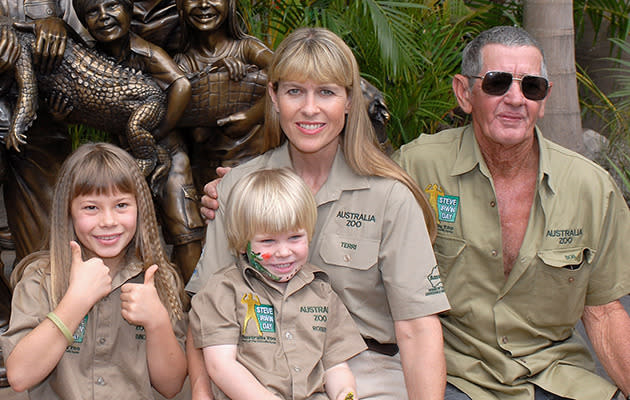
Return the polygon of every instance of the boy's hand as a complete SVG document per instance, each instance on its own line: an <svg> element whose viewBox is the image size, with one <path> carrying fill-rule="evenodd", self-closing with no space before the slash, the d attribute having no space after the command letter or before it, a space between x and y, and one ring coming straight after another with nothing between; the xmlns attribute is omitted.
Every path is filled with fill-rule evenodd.
<svg viewBox="0 0 630 400"><path fill-rule="evenodd" d="M130 323L141 326L148 330L166 320L170 325L170 320L165 307L161 302L156 289L154 279L158 266L154 264L145 271L144 280L144 284L126 283L121 288L121 313L124 319Z"/></svg>
<svg viewBox="0 0 630 400"><path fill-rule="evenodd" d="M87 302L90 308L101 299L110 293L112 280L109 273L109 269L100 258L92 258L86 261L83 260L80 246L76 241L71 241L70 244L72 256L68 293L71 293L83 302Z"/></svg>
<svg viewBox="0 0 630 400"><path fill-rule="evenodd" d="M34 63L39 66L40 72L49 73L57 66L61 63L65 51L67 36L67 29L65 23L60 18L54 17L39 19L32 22L16 22L12 25L19 29L32 31L36 36L34 48Z"/></svg>
<svg viewBox="0 0 630 400"><path fill-rule="evenodd" d="M3 73L13 68L20 55L21 51L17 36L14 31L9 30L8 27L2 27L0 34L0 73Z"/></svg>

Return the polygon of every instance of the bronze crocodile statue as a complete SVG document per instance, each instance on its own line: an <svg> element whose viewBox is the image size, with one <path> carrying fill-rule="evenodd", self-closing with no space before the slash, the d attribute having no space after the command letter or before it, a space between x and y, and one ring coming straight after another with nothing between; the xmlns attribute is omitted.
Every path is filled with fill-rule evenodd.
<svg viewBox="0 0 630 400"><path fill-rule="evenodd" d="M166 159L165 151L158 146L151 132L156 128L165 114L166 96L152 78L142 72L120 65L105 55L81 44L68 37L62 62L49 73L42 73L33 66L34 33L13 29L19 37L21 53L14 69L14 74L18 93L8 133L3 137L6 147L20 151L20 145L27 143L27 131L37 116L38 102L40 91L43 98L61 98L67 100L71 108L64 120L69 123L81 123L113 134L118 137L122 145L129 148L146 175L150 174L157 165L169 166L171 161ZM187 76L192 83L192 97L178 127L215 126L217 120L248 107L265 93L266 76L263 71L251 68L244 80L238 82L230 80L226 71L210 68ZM7 19L0 20L0 25L7 26Z"/></svg>

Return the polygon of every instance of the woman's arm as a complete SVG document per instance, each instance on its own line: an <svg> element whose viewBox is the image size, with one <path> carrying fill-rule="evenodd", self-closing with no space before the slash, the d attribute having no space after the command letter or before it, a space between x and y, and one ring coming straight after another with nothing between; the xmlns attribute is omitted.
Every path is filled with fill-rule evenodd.
<svg viewBox="0 0 630 400"><path fill-rule="evenodd" d="M266 389L255 377L252 373L236 360L237 345L219 345L217 346L210 346L203 348L203 353L206 366L212 380L231 400L281 400L276 396Z"/></svg>
<svg viewBox="0 0 630 400"><path fill-rule="evenodd" d="M333 400L345 400L349 394L352 394L351 399L358 400L355 380L354 376L346 362L343 362L330 368L325 371L325 387L328 397Z"/></svg>
<svg viewBox="0 0 630 400"><path fill-rule="evenodd" d="M410 399L429 400L443 400L446 382L446 366L443 348L443 341L441 324L436 314L423 317L407 320L395 321L395 328L397 343L399 347L407 391Z"/></svg>

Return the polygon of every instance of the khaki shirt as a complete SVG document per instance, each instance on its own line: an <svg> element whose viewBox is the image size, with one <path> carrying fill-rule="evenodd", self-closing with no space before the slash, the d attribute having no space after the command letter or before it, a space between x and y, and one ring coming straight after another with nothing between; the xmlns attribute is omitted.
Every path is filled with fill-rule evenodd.
<svg viewBox="0 0 630 400"><path fill-rule="evenodd" d="M267 280L241 259L240 266L233 265L208 283L192 300L190 319L195 347L201 348L209 346L230 344L237 345L237 360L251 372L262 385L275 394L285 399L328 399L324 389L324 374L327 369L346 361L365 349L365 344L345 307L328 283L328 277L320 270L307 263L289 282L286 287ZM230 399L213 384L215 399Z"/></svg>
<svg viewBox="0 0 630 400"><path fill-rule="evenodd" d="M63 356L51 374L38 385L29 390L30 400L51 400L58 399L71 400L100 399L133 400L154 398L149 375L146 352L146 339L143 327L130 324L121 316L121 286L126 282L143 283L144 277L140 263L132 262L115 276L110 294L95 304L74 333L75 342L67 347ZM0 338L0 342L5 357L9 355L19 341L42 322L52 309L50 294L51 290L51 278L47 260L40 259L32 263L25 269L24 274L14 290L9 328ZM186 332L186 322L179 321L174 327L175 334L183 349Z"/></svg>
<svg viewBox="0 0 630 400"><path fill-rule="evenodd" d="M342 151L338 150L327 180L315 196L319 208L315 233L310 243L309 262L321 268L330 278L331 285L348 309L363 336L384 343L396 343L394 321L412 319L446 311L449 307L440 279L421 209L407 187L395 180L369 176L360 176L353 172L346 163ZM216 218L208 226L204 250L196 269L186 289L194 294L216 272L234 262L233 255L229 252L223 223L225 204L231 189L239 178L257 169L292 167L286 144L234 169L219 184L219 207Z"/></svg>
<svg viewBox="0 0 630 400"><path fill-rule="evenodd" d="M600 305L616 300L630 292L630 247L626 242L630 235L630 214L622 196L610 177L603 169L579 155L544 139L537 129L540 157L536 193L529 222L520 252L507 281L504 277L500 221L491 177L470 126L422 136L403 147L395 157L426 192L438 218L438 235L435 246L440 272L453 310L441 317L445 340L448 380L474 399L533 399L533 383L557 395L579 400L610 399L616 388L594 372L594 364L582 340L574 329L582 314L585 305Z"/></svg>

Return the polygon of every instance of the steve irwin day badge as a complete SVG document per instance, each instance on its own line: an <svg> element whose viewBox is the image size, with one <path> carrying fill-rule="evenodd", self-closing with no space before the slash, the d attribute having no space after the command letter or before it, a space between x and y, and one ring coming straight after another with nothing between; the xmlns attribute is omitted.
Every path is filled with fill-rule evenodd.
<svg viewBox="0 0 630 400"><path fill-rule="evenodd" d="M430 204L434 210L439 221L445 222L454 223L457 215L459 203L459 196L454 196L446 195L442 187L437 184L428 184L424 191L428 194Z"/></svg>

